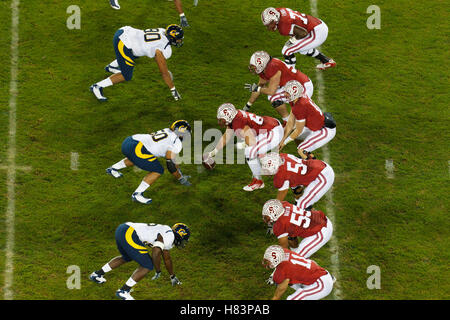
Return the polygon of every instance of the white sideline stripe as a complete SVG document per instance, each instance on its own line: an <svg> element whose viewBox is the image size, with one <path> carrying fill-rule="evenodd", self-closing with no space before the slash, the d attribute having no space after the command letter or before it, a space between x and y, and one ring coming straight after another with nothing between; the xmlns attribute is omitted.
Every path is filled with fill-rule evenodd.
<svg viewBox="0 0 450 320"><path fill-rule="evenodd" d="M387 159L385 162L385 166L387 178L390 179L394 179L394 170L395 168L394 163L392 159Z"/></svg>
<svg viewBox="0 0 450 320"><path fill-rule="evenodd" d="M331 265L330 272L337 280L334 285L334 289L332 295L335 299L340 300L344 298L339 283L340 279L339 246L337 237L335 236L336 232L335 214L333 196L333 187L326 193L326 215L329 217L333 224L333 234L329 242L331 254ZM324 95L325 85L322 75L323 71L316 69L317 89L314 90L318 95L317 101L320 108L326 112ZM330 165L330 153L327 143L322 149L324 161ZM317 0L310 0L311 15L318 17ZM320 47L316 49L320 50Z"/></svg>
<svg viewBox="0 0 450 320"><path fill-rule="evenodd" d="M18 28L19 22L19 0L11 0L11 67L10 71L11 75L9 95L10 93L9 104L9 138L7 156L7 205L5 221L6 236L5 255L4 286L3 285L4 300L13 300L13 292L12 288L13 282L13 263L14 247L15 199L16 160L16 120L17 98L18 91L17 87L18 65L18 54L19 32Z"/></svg>
<svg viewBox="0 0 450 320"><path fill-rule="evenodd" d="M75 171L78 170L79 156L80 155L76 152L71 152L71 164L70 166L71 170Z"/></svg>

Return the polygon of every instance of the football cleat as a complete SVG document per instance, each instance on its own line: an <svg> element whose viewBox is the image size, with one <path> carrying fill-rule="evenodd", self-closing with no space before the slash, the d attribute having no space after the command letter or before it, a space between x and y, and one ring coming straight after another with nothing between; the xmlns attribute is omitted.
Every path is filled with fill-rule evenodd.
<svg viewBox="0 0 450 320"><path fill-rule="evenodd" d="M120 9L120 6L118 0L111 0L109 1L112 8L118 10Z"/></svg>
<svg viewBox="0 0 450 320"><path fill-rule="evenodd" d="M101 87L96 84L95 84L90 87L90 90L99 101L107 101L107 99L103 94L103 88Z"/></svg>
<svg viewBox="0 0 450 320"><path fill-rule="evenodd" d="M116 296L122 300L135 300L131 295L129 291L127 291L119 289L119 290L116 291Z"/></svg>
<svg viewBox="0 0 450 320"><path fill-rule="evenodd" d="M243 186L243 190L248 191L253 191L255 190L264 188L264 182L255 178L253 178L251 182L251 183L244 187Z"/></svg>
<svg viewBox="0 0 450 320"><path fill-rule="evenodd" d="M131 197L133 201L139 202L143 204L150 204L152 201L152 199L146 198L142 195L144 194L140 192L134 192Z"/></svg>
<svg viewBox="0 0 450 320"><path fill-rule="evenodd" d="M107 65L105 68L106 71L114 74L121 73L121 72L120 68L111 66L112 65Z"/></svg>
<svg viewBox="0 0 450 320"><path fill-rule="evenodd" d="M334 67L336 66L336 62L332 59L331 58L328 62L324 63L322 63L316 66L317 69L324 70L329 68Z"/></svg>
<svg viewBox="0 0 450 320"><path fill-rule="evenodd" d="M90 280L98 284L102 284L106 282L106 280L103 276L99 276L97 273L93 272L89 277Z"/></svg>
<svg viewBox="0 0 450 320"><path fill-rule="evenodd" d="M106 169L106 173L114 177L115 178L120 178L124 175L122 173L117 170L112 168L112 167Z"/></svg>

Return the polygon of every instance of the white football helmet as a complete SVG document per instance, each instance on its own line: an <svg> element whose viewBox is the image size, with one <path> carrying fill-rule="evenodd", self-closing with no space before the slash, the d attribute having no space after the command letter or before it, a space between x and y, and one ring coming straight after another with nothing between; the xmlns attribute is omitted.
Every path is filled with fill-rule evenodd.
<svg viewBox="0 0 450 320"><path fill-rule="evenodd" d="M271 58L269 54L267 52L263 51L257 51L251 56L249 66L249 70L253 70L252 66L254 66L254 71L258 74L259 74L264 71Z"/></svg>
<svg viewBox="0 0 450 320"><path fill-rule="evenodd" d="M280 245L270 245L266 250L264 254L264 259L265 259L270 262L269 263L269 267L273 269L277 267L281 262L285 260L285 253L283 249Z"/></svg>
<svg viewBox="0 0 450 320"><path fill-rule="evenodd" d="M229 124L233 121L238 112L233 104L229 103L225 103L221 105L220 105L217 111L217 119L224 119L228 125Z"/></svg>
<svg viewBox="0 0 450 320"><path fill-rule="evenodd" d="M262 12L261 17L262 22L265 26L269 25L272 21L275 21L277 25L280 19L280 14L275 8L271 7L270 7L268 8L267 8Z"/></svg>
<svg viewBox="0 0 450 320"><path fill-rule="evenodd" d="M272 152L271 153L267 153L267 154L260 158L260 162L262 170L262 173L268 175L275 175L277 172L279 167L283 164L283 160L278 153Z"/></svg>
<svg viewBox="0 0 450 320"><path fill-rule="evenodd" d="M286 83L284 87L284 91L289 95L285 98L290 102L293 101L299 98L304 95L305 90L303 86L300 82L295 80L291 80Z"/></svg>
<svg viewBox="0 0 450 320"><path fill-rule="evenodd" d="M271 220L271 222L274 222L278 220L278 218L282 216L285 210L283 206L281 201L277 199L273 199L266 201L266 202L263 207L262 214L264 219L264 216L268 216Z"/></svg>

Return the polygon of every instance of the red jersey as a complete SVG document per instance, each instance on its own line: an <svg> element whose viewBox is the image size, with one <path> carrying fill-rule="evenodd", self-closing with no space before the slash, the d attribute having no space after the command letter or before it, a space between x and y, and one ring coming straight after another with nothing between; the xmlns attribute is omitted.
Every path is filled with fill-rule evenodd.
<svg viewBox="0 0 450 320"><path fill-rule="evenodd" d="M278 23L278 30L281 35L286 36L294 36L293 30L295 25L296 25L307 30L308 34L318 25L322 23L320 19L309 15L298 12L288 8L275 8L280 14L280 19Z"/></svg>
<svg viewBox="0 0 450 320"><path fill-rule="evenodd" d="M281 71L281 76L279 85L280 87L284 86L287 82L291 80L295 80L299 81L302 85L310 80L307 75L304 74L298 70L294 70L282 61L276 58L272 58L267 65L264 71L259 74L260 78L268 81L279 71Z"/></svg>
<svg viewBox="0 0 450 320"><path fill-rule="evenodd" d="M318 160L305 160L301 159L289 154L279 153L284 162L279 168L277 172L274 177L274 187L279 189L283 187L286 187L285 182L287 182L287 187L296 187L300 185L305 186L309 185L320 173L326 166L325 162Z"/></svg>
<svg viewBox="0 0 450 320"><path fill-rule="evenodd" d="M248 126L255 131L256 135L263 133L267 133L268 132L280 124L278 120L274 118L267 116L259 116L252 113L241 110L237 110L239 111L229 126L232 130L233 129L238 135L240 130L243 130L245 126Z"/></svg>
<svg viewBox="0 0 450 320"><path fill-rule="evenodd" d="M325 269L319 266L315 261L308 259L304 258L292 251L287 249L283 249L287 255L286 260L282 262L276 267L275 272L273 276L273 281L278 284L282 283L285 279L289 278L289 285L298 284L310 285L314 283L317 279L324 275L328 273Z"/></svg>
<svg viewBox="0 0 450 320"><path fill-rule="evenodd" d="M319 130L324 127L324 116L321 110L307 95L303 95L295 104L290 103L292 108L291 110L297 120L305 120L305 126L309 128L311 131L315 131Z"/></svg>
<svg viewBox="0 0 450 320"><path fill-rule="evenodd" d="M315 210L309 211L301 210L289 202L283 201L283 206L285 209L285 213L273 224L273 233L277 238L284 237L298 237L305 238L313 235L319 232L327 223L327 219L325 215L322 211Z"/></svg>

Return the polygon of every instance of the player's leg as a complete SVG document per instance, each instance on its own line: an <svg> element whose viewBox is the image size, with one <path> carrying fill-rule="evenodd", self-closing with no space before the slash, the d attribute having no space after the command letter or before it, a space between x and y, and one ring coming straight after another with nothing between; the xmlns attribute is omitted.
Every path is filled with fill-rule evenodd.
<svg viewBox="0 0 450 320"><path fill-rule="evenodd" d="M333 231L333 227L330 220L327 218L327 225L321 229L318 233L312 236L303 239L298 247L298 250L295 252L306 258L308 258L316 252L327 243L330 239Z"/></svg>
<svg viewBox="0 0 450 320"><path fill-rule="evenodd" d="M109 2L112 8L116 10L119 10L120 8L120 6L118 0L109 0Z"/></svg>
<svg viewBox="0 0 450 320"><path fill-rule="evenodd" d="M296 205L303 209L309 208L322 198L323 195L330 189L334 182L334 172L328 164L319 174L317 178L310 183L304 190L302 196L296 201Z"/></svg>
<svg viewBox="0 0 450 320"><path fill-rule="evenodd" d="M327 296L331 293L333 286L333 279L329 273L319 278L312 284L299 287L295 292L287 297L287 300L319 300Z"/></svg>
<svg viewBox="0 0 450 320"><path fill-rule="evenodd" d="M148 204L152 202L152 199L144 197L143 193L160 177L162 173L156 172L149 172L143 179L140 184L137 188L132 195L133 200L144 204Z"/></svg>
<svg viewBox="0 0 450 320"><path fill-rule="evenodd" d="M308 153L320 148L334 138L336 134L336 128L332 128L334 129L324 127L324 128L321 129L316 131L311 132L303 141L302 143L298 145L298 149L302 149Z"/></svg>
<svg viewBox="0 0 450 320"><path fill-rule="evenodd" d="M287 101L284 95L284 88L278 88L274 95L270 95L268 96L268 100L270 101L272 106L277 112L281 117L283 121L283 126L286 123L289 117L289 113L287 109L286 103Z"/></svg>
<svg viewBox="0 0 450 320"><path fill-rule="evenodd" d="M326 56L321 52L317 48L323 43L324 43L327 38L328 34L328 28L326 24L322 21L322 23L314 28L315 38L310 44L303 46L299 53L305 55L310 56L316 59L318 59L321 63L315 67L322 70L336 66L336 62L333 59Z"/></svg>
<svg viewBox="0 0 450 320"><path fill-rule="evenodd" d="M250 159L246 158L247 162L248 165L252 173L253 177L250 183L242 188L244 189L242 190L249 191L253 191L255 190L264 188L264 181L262 180L261 171L261 165L259 159L257 158Z"/></svg>

